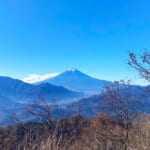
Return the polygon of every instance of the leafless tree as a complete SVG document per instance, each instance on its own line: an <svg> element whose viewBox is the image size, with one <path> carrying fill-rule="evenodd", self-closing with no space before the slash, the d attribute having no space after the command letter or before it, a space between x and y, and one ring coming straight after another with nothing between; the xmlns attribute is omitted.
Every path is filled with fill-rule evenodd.
<svg viewBox="0 0 150 150"><path fill-rule="evenodd" d="M126 81L121 80L120 82L115 82L114 84L110 84L106 85L104 89L101 94L101 95L103 98L102 102L100 107L103 112L107 114L116 125L122 128L123 134L118 138L118 136L112 134L111 137L117 140L120 140L124 145L124 150L126 150L128 149L128 145L129 133L132 126L132 123L135 117L137 110L137 99L133 99L131 86L130 85L130 81L124 82Z"/></svg>
<svg viewBox="0 0 150 150"><path fill-rule="evenodd" d="M129 58L128 65L135 69L136 70L137 70L140 76L140 77L146 79L149 83L150 79L150 53L149 51L145 49L145 50L138 55L138 54L131 52L129 54Z"/></svg>

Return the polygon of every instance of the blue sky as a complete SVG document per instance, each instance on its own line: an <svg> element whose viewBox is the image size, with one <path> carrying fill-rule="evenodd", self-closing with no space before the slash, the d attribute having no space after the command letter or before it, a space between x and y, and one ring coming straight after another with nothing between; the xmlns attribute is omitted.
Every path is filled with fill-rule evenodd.
<svg viewBox="0 0 150 150"><path fill-rule="evenodd" d="M116 80L128 78L137 79L137 74L129 68L127 64L128 56L128 51L140 52L141 49L145 48L150 49L150 1L146 0L127 0L123 1L119 0L74 0L54 0L56 1L48 0L1 0L0 5L0 76L10 76L16 78L22 79L26 77L30 74L37 74L41 75L53 73L61 72L69 68L76 68L88 74L98 78L109 80ZM142 79L135 82L141 84L146 84Z"/></svg>

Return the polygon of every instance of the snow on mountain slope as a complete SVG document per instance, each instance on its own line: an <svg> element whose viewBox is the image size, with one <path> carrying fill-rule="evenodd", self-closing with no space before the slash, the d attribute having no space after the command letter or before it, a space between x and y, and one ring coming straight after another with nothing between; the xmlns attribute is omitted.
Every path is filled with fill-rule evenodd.
<svg viewBox="0 0 150 150"><path fill-rule="evenodd" d="M80 91L90 93L92 94L99 93L106 83L111 83L113 82L98 79L91 77L90 76L83 73L76 69L68 69L68 70L56 76L42 81L37 83L38 84L46 82L49 83L56 85L63 86L72 90Z"/></svg>

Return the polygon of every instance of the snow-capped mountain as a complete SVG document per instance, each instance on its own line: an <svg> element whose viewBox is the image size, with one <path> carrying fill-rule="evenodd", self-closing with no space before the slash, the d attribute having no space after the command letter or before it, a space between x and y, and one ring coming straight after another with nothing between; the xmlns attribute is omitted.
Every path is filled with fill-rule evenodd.
<svg viewBox="0 0 150 150"><path fill-rule="evenodd" d="M79 70L72 68L74 69L69 69L66 71L57 75L57 76L47 79L37 83L36 84L44 83L45 82L60 86L63 86L72 90L80 91L93 94L100 93L100 92L106 83L111 83L111 82L94 78L79 71Z"/></svg>

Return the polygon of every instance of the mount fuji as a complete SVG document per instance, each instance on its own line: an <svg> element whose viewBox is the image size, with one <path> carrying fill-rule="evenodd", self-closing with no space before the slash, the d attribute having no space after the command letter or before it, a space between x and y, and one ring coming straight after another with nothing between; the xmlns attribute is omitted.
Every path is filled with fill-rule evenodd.
<svg viewBox="0 0 150 150"><path fill-rule="evenodd" d="M62 73L61 73L54 77L50 78L47 79L36 83L36 84L47 83L48 83L59 86L63 86L69 89L83 92L87 93L91 95L93 94L97 94L101 91L105 84L109 83L113 83L112 82L104 80L97 79L86 74L76 69L68 69L68 70Z"/></svg>

